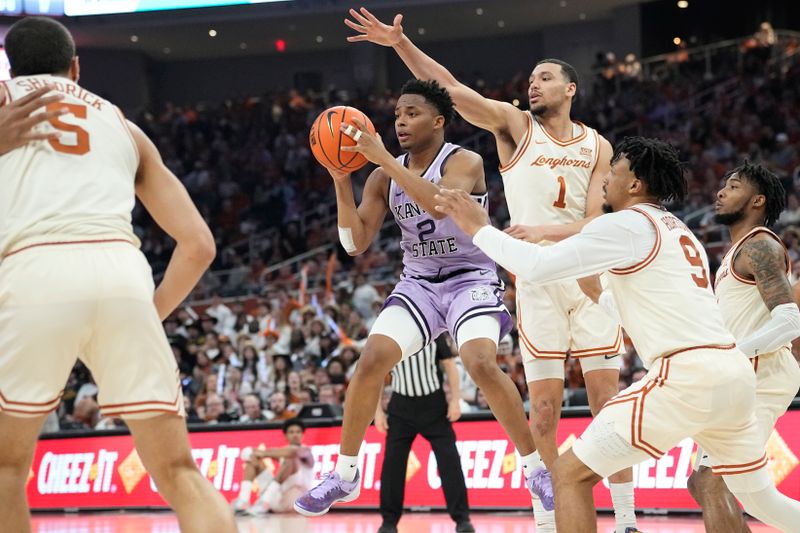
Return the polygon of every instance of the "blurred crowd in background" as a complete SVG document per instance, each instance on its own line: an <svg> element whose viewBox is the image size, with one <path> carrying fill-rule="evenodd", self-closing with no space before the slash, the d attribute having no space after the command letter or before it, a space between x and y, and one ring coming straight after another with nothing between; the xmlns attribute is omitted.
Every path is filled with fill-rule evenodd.
<svg viewBox="0 0 800 533"><path fill-rule="evenodd" d="M181 179L215 234L219 255L193 294L193 301L170 317L164 325L180 369L189 423L247 423L281 420L298 415L306 404L329 403L334 414L339 412L369 329L402 269L397 229L389 222L369 251L355 258L346 255L338 244L334 191L327 173L311 156L307 139L309 126L324 108L345 104L359 108L369 116L392 153L400 153L392 126L397 92L353 94L333 88L323 92L263 94L240 100L183 107L172 106L141 114L136 121L156 142L168 167ZM796 265L800 263L800 63L795 40L779 41L767 22L749 39L709 55L693 56L685 44L660 61L647 63L630 53L619 61L613 53L598 53L593 79L582 80L572 116L596 128L612 142L627 135L647 135L667 140L679 149L690 181L690 196L684 204L670 206L706 243L714 272L726 248L727 233L713 222L712 204L726 172L747 159L765 164L782 179L787 192L787 208L776 227ZM44 430L114 428L122 421L99 418L95 384L80 362L72 373L59 409ZM493 223L501 228L509 223L493 138L459 119L448 128L447 139L477 151L484 157ZM132 218L143 248L157 276L168 263L173 244L138 205ZM528 70L507 80L493 81L470 75L462 80L488 97L527 107ZM501 342L497 362L510 374L527 402L527 390L515 331ZM587 405L578 361L567 360L564 405ZM461 368L462 412L487 410L485 398ZM644 367L629 343L621 360L620 389L644 375ZM514 315L514 286L506 274L506 305ZM369 167L353 176L358 198Z"/></svg>

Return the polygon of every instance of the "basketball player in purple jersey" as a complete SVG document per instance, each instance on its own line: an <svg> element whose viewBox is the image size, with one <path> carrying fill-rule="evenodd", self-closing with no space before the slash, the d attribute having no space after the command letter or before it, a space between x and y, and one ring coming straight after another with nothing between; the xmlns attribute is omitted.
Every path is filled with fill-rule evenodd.
<svg viewBox="0 0 800 533"><path fill-rule="evenodd" d="M536 64L529 78L529 111L483 96L457 80L448 70L413 44L402 30L402 15L397 14L391 24L385 24L363 7L358 11L352 9L344 24L357 32L346 39L350 42L368 42L392 48L416 78L436 81L449 92L459 113L467 122L491 132L495 139L512 227L506 230L512 237L549 246L579 232L591 220L602 213L602 181L610 169L612 146L596 130L571 119L572 102L578 91L578 74L572 66L558 59L544 59ZM622 333L618 323L586 297L574 279L539 286L517 278L516 287L518 331L526 379L530 395L531 426L540 459L532 486L536 495L532 502L538 533L555 533L554 500L549 468L559 455L556 435L560 417L564 386L565 357L579 358L586 383L590 409L595 416L607 401L618 393L619 353L624 350ZM611 475L609 485L616 518L616 533L637 533L632 469Z"/></svg>
<svg viewBox="0 0 800 533"><path fill-rule="evenodd" d="M442 187L466 191L486 208L487 197L482 158L477 154L444 141L444 128L454 116L454 105L448 93L434 82L412 80L404 85L397 103L395 129L405 154L396 158L385 149L379 136L366 132L362 124L342 127L358 144L346 151L358 151L378 166L366 180L361 204L356 207L349 174L332 171L337 197L340 241L350 256L362 253L370 246L389 210L402 230L403 277L391 293L370 332L346 398L339 457L334 471L325 475L319 484L295 502L295 511L306 516L324 515L334 503L354 501L359 496L361 481L357 467L359 450L376 408L386 375L402 360L416 353L446 330L453 336L468 372L487 397L491 409L519 451L526 480L535 467L534 445L520 397L511 379L496 365L497 342L513 327L502 301L503 287L496 273L496 266L453 222L436 211L434 197Z"/></svg>

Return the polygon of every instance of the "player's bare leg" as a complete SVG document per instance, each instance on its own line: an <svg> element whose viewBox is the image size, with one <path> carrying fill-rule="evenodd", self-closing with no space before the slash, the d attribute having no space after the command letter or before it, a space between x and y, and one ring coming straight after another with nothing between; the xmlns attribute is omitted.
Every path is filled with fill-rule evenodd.
<svg viewBox="0 0 800 533"><path fill-rule="evenodd" d="M258 476L264 468L260 458L258 459L251 456L245 464L244 475L243 473L244 479L251 480Z"/></svg>
<svg viewBox="0 0 800 533"><path fill-rule="evenodd" d="M633 475L632 468L628 468L608 477L610 486L616 521L617 531L623 533L629 528L635 527L636 523L633 485ZM597 369L585 373L584 377L592 416L596 416L604 404L619 393L619 370Z"/></svg>
<svg viewBox="0 0 800 533"><path fill-rule="evenodd" d="M528 427L523 404L519 393L510 377L500 369L496 361L496 343L488 338L480 338L468 341L461 346L459 352L466 370L485 396L492 412L522 456L529 455L535 451L534 441Z"/></svg>
<svg viewBox="0 0 800 533"><path fill-rule="evenodd" d="M224 498L200 472L191 454L185 420L181 417L170 415L162 415L151 418L137 420L127 419L126 422L134 438L137 450L145 467L151 475L160 493L177 514L181 531L185 533L234 533L237 529L233 516Z"/></svg>
<svg viewBox="0 0 800 533"><path fill-rule="evenodd" d="M10 416L4 413L0 413L0 481L0 515L3 521L3 530L24 533L30 532L30 517L26 493L27 480L30 469L38 435L47 415L26 418Z"/></svg>
<svg viewBox="0 0 800 533"><path fill-rule="evenodd" d="M705 530L709 533L751 533L737 500L729 490L721 476L714 476L710 468L701 466L698 470L693 471L688 481L688 489L693 498L702 507Z"/></svg>
<svg viewBox="0 0 800 533"><path fill-rule="evenodd" d="M385 377L402 358L402 350L399 344L389 336L381 334L373 334L369 336L348 389L345 402L339 455L334 472L325 476L320 483L295 501L294 508L297 512L306 516L319 516L326 513L334 503L356 500L360 492L361 480L357 470L358 454L367 428L373 419L384 385Z"/></svg>
<svg viewBox="0 0 800 533"><path fill-rule="evenodd" d="M344 408L341 437L340 454L350 456L357 456L361 446L366 429L372 421L384 387L384 380L396 364L400 362L402 355L400 346L388 336L376 334L369 336L347 391Z"/></svg>
<svg viewBox="0 0 800 533"><path fill-rule="evenodd" d="M558 531L574 533L597 533L597 519L593 496L593 488L602 478L595 473L579 460L572 450L568 450L555 461L551 468L556 498L556 523Z"/></svg>
<svg viewBox="0 0 800 533"><path fill-rule="evenodd" d="M560 379L542 379L528 383L530 402L530 411L531 427L536 447L546 467L550 469L558 456L556 434L561 413L564 389L564 381Z"/></svg>

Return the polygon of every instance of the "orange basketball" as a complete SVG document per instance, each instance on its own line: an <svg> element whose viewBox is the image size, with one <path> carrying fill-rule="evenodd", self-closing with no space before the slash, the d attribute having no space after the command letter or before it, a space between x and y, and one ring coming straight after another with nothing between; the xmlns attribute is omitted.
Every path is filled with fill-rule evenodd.
<svg viewBox="0 0 800 533"><path fill-rule="evenodd" d="M362 154L355 152L340 152L340 146L354 146L356 142L340 130L340 124L351 125L354 118L365 124L371 133L375 133L374 126L368 117L356 108L345 106L335 106L324 111L315 119L309 134L309 140L312 152L319 163L330 169L351 172L358 170L367 164L367 160Z"/></svg>

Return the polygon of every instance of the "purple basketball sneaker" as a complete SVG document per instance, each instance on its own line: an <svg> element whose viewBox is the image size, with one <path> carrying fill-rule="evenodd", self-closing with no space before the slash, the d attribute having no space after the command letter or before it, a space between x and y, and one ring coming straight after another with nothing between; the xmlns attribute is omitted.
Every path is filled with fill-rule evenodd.
<svg viewBox="0 0 800 533"><path fill-rule="evenodd" d="M342 502L349 502L357 499L360 494L360 472L356 471L356 476L352 482L344 481L335 471L327 474L321 479L320 483L295 501L294 506L295 511L304 516L320 516L328 512L335 503Z"/></svg>
<svg viewBox="0 0 800 533"><path fill-rule="evenodd" d="M533 495L538 496L541 501L542 505L546 511L553 511L555 507L554 500L554 495L550 471L544 468L538 468L532 472L530 476L526 477L526 486Z"/></svg>

